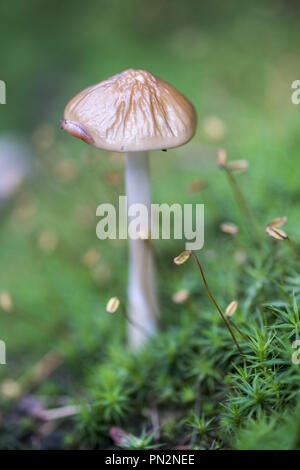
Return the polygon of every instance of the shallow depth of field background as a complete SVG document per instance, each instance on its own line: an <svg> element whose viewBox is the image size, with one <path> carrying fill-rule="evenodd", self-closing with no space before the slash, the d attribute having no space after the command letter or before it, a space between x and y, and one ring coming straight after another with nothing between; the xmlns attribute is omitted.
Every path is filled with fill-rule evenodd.
<svg viewBox="0 0 300 470"><path fill-rule="evenodd" d="M39 394L62 394L80 398L85 388L84 377L95 359L99 364L114 348L126 348L125 333L126 325L122 315L109 316L105 311L106 300L116 295L126 303L127 263L127 245L125 241L99 241L96 237L96 207L103 202L117 203L119 195L124 194L124 172L123 157L94 149L60 130L59 125L66 102L82 89L128 68L146 69L174 85L195 104L198 115L198 128L194 138L188 145L166 152L152 152L151 157L153 202L205 203L205 246L200 254L212 289L223 308L241 293L240 274L243 269L235 250L250 251L249 234L224 175L216 165L217 148L226 147L229 159L248 159L249 171L236 177L260 224L263 239L265 225L276 216L287 215L289 236L299 241L300 106L291 104L291 82L300 78L299 61L299 4L295 1L254 1L200 2L196 0L116 0L53 2L30 0L26 2L2 2L0 8L0 42L1 52L0 78L7 84L7 105L0 105L0 147L6 139L20 142L27 156L28 176L12 197L0 206L0 292L9 294L13 307L0 309L0 337L7 345L7 366L0 365L0 403L5 401L2 385L9 379L18 380L48 351L59 351L66 366L42 384ZM193 291L200 313L209 305L193 263L177 269L171 260L184 248L183 242L155 241L155 249L165 272L158 271L162 321L165 331L184 322L185 308L172 302L172 295L182 287ZM219 224L228 220L239 225L241 234L238 243L220 231Z"/></svg>

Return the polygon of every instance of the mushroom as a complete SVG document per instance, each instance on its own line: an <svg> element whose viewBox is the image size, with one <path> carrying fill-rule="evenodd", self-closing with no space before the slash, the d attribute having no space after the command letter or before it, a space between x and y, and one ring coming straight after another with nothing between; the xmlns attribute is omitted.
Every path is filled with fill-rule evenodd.
<svg viewBox="0 0 300 470"><path fill-rule="evenodd" d="M143 204L148 210L149 218L151 201L148 150L164 150L185 144L193 137L196 126L196 113L192 104L178 91L168 83L144 70L129 69L80 92L66 106L61 127L72 135L96 147L111 151L126 153L126 192L129 211L132 204ZM128 314L130 319L143 326L150 336L156 334L158 323L158 306L155 282L153 251L150 240L130 238L129 286L128 290L129 306ZM146 336L129 323L129 343L134 350L145 343Z"/></svg>

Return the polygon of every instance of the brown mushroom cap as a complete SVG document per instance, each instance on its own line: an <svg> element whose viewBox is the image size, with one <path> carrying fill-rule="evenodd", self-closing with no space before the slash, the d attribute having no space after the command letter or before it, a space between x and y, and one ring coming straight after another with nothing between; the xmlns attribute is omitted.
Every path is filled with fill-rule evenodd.
<svg viewBox="0 0 300 470"><path fill-rule="evenodd" d="M196 126L196 113L192 104L178 91L168 83L143 70L130 69L92 86L80 92L67 104L64 114L64 119L61 123L62 129L96 147L112 151L129 152L165 149L179 146L187 142L193 137Z"/></svg>

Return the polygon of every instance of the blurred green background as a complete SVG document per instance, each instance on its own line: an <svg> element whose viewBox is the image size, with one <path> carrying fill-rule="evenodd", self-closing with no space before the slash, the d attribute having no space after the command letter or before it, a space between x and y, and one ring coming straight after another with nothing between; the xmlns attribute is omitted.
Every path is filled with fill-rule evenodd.
<svg viewBox="0 0 300 470"><path fill-rule="evenodd" d="M0 215L0 290L1 294L0 337L7 345L7 366L0 366L0 380L16 379L50 350L58 350L69 363L62 380L44 386L80 391L80 380L88 359L105 355L106 348L125 343L125 323L122 317L109 317L104 307L110 296L116 295L126 302L127 264L127 244L123 241L99 241L96 237L96 207L102 202L117 202L119 194L124 194L124 176L123 157L94 149L60 131L59 124L66 102L82 89L128 68L146 69L174 85L195 104L198 115L198 130L191 143L167 153L153 152L151 162L153 202L205 203L205 247L200 254L208 269L210 282L225 305L238 295L240 266L230 255L232 240L219 230L220 223L227 219L240 226L242 248L247 252L248 233L224 176L217 168L216 156L218 147L225 147L230 159L248 159L249 171L239 176L239 182L263 229L273 217L288 215L288 230L292 238L299 239L300 106L291 104L291 82L300 78L299 61L299 3L295 1L259 1L139 0L58 1L46 2L30 0L24 2L1 2L0 11L0 77L7 85L7 105L0 105L0 140L7 138L18 141L31 162L30 175L2 207ZM161 312L165 328L178 324L184 312L170 300L179 288L193 289L196 281L188 268L176 269L171 260L184 248L181 242L161 241L154 244L159 258L167 271L168 282L160 281Z"/></svg>

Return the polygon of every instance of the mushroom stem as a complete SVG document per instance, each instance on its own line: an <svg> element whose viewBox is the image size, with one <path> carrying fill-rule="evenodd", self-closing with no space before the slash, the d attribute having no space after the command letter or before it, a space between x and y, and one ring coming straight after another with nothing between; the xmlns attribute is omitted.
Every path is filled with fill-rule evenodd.
<svg viewBox="0 0 300 470"><path fill-rule="evenodd" d="M132 239L129 232L129 280L128 292L129 304L128 313L129 319L133 322L128 324L128 341L131 348L136 350L145 344L148 338L143 332L133 325L137 323L143 326L150 336L156 334L158 321L158 306L155 282L154 263L154 258L150 239ZM142 204L147 210L147 218L145 226L140 226L140 232L143 234L150 233L151 227L151 198L148 152L131 152L126 154L126 190L128 206L128 211L133 210L132 204ZM135 218L134 215L140 217L140 212L137 205L137 214L128 212L129 231L130 231L130 222Z"/></svg>

